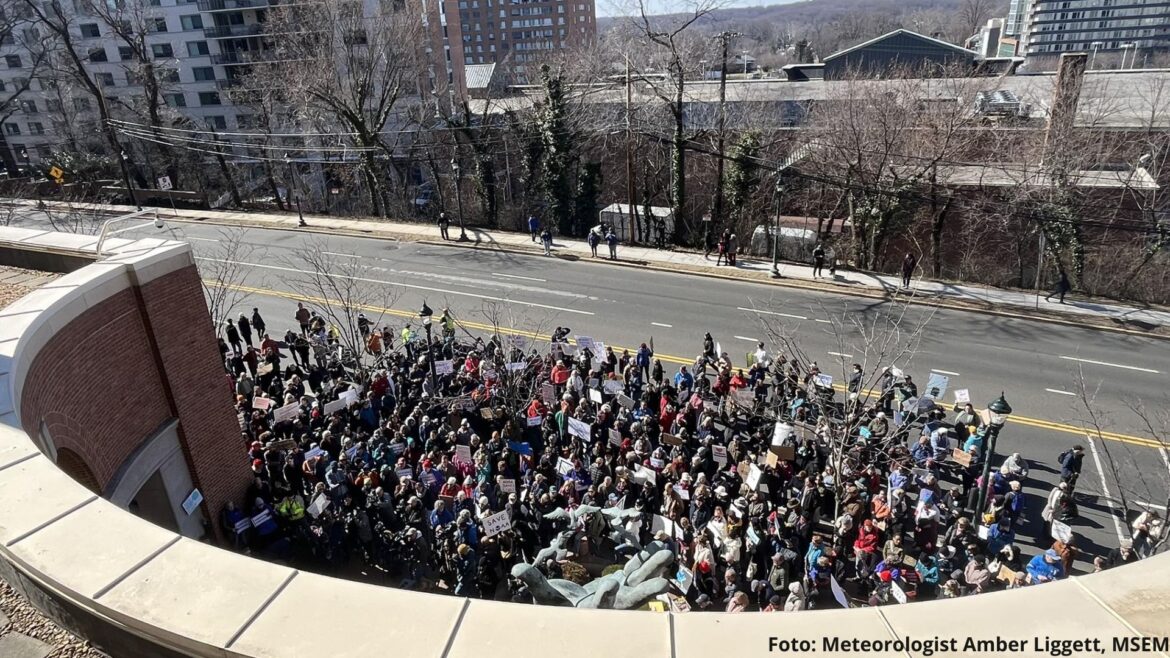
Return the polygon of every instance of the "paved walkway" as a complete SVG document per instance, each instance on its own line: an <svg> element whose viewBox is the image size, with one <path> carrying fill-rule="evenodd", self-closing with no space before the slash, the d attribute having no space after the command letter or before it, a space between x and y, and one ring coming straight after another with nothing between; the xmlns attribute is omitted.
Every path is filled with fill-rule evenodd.
<svg viewBox="0 0 1170 658"><path fill-rule="evenodd" d="M779 272L784 279L879 294L913 293L916 297L958 301L1001 310L1055 311L1073 316L1094 316L1137 328L1170 327L1170 311L1067 296L1065 304L1047 301L1035 292L960 284L916 278L909 289L901 289L900 277L839 270L833 278L814 279L811 266L781 262ZM314 216L306 216L309 230L346 231L390 239L441 239L436 225L429 224ZM183 221L200 221L292 229L298 226L298 216L287 214L157 208L158 216ZM618 258L624 262L634 261L658 267L715 270L715 257L707 258L701 253L680 250L674 251L619 245ZM468 228L468 238L479 247L542 251L539 243L534 243L528 234ZM719 273L733 277L738 272L751 273L752 278L769 275L772 266L770 261L741 257L735 268L721 267ZM582 240L558 240L554 242L553 253L591 259L590 247ZM94 208L112 212L134 212L132 206L88 204L84 208ZM459 227L453 224L448 233L455 238L459 237ZM604 243L597 249L604 257L609 251ZM10 201L35 207L35 201Z"/></svg>

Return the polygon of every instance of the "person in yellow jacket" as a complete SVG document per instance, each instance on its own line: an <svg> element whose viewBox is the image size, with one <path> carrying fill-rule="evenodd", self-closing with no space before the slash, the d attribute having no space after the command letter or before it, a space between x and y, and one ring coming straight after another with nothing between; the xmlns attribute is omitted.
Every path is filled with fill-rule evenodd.
<svg viewBox="0 0 1170 658"><path fill-rule="evenodd" d="M454 339L456 326L453 316L448 309L444 308L439 321L443 328L442 330L444 340L448 342Z"/></svg>
<svg viewBox="0 0 1170 658"><path fill-rule="evenodd" d="M291 494L280 501L276 507L276 511L279 516L287 521L296 522L304 518L306 510L303 498L299 495Z"/></svg>

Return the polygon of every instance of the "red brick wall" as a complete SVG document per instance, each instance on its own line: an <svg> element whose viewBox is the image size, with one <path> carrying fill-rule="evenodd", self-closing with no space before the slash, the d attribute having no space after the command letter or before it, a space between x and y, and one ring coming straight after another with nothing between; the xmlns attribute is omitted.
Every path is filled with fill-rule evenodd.
<svg viewBox="0 0 1170 658"><path fill-rule="evenodd" d="M32 364L25 380L21 399L23 428L32 436L39 436L42 420L55 445L74 451L88 466L103 489L141 441L152 434L171 416L162 387L162 380L148 351L145 327L132 290L125 290L114 295L98 306L88 309L51 338Z"/></svg>
<svg viewBox="0 0 1170 658"><path fill-rule="evenodd" d="M194 484L204 495L204 512L219 537L218 516L227 500L240 501L251 478L244 457L231 392L226 388L219 353L196 269L191 265L154 280L137 289L122 291L80 315L52 337L32 363L22 393L22 419L25 431L36 437L43 419L56 446L76 453L103 489L134 450L169 419L177 416L179 436Z"/></svg>
<svg viewBox="0 0 1170 658"><path fill-rule="evenodd" d="M192 265L149 282L140 289L171 388L180 423L180 437L192 468L192 479L203 494L206 513L219 537L218 517L228 500L240 503L252 478L246 461L237 417L233 410L234 395L226 385L218 346L196 268Z"/></svg>

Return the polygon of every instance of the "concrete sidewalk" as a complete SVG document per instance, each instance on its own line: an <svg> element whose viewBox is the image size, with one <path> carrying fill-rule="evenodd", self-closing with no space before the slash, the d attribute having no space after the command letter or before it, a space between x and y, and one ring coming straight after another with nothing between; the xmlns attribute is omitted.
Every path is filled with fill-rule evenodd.
<svg viewBox="0 0 1170 658"><path fill-rule="evenodd" d="M811 266L781 262L779 266L780 283L862 295L890 297L903 295L1004 312L1019 312L1031 315L1058 316L1067 321L1081 318L1099 324L1104 322L1118 328L1141 331L1170 327L1170 311L1067 296L1064 304L1046 301L1043 294L1027 291L977 286L915 278L909 288L902 288L900 277L838 269L834 277L814 278ZM156 210L160 218L202 223L240 225L268 228L315 231L337 234L341 232L369 237L400 240L442 241L437 226L432 224L341 218L325 216L306 216L307 228L298 228L298 217L292 214L160 208ZM771 261L741 257L735 267L715 267L716 259L696 252L618 245L618 264L635 264L673 270L684 270L729 277L771 280ZM499 230L467 229L469 242L458 242L459 227L452 224L448 232L454 239L446 244L543 253L543 248L527 234ZM553 255L593 261L588 244L582 240L555 238ZM113 213L128 213L136 210L133 206L101 204L72 204L69 208L98 210ZM598 261L607 261L608 249L604 242L598 248ZM25 205L35 211L36 201L6 200L12 204ZM66 204L48 203L49 208L64 209Z"/></svg>

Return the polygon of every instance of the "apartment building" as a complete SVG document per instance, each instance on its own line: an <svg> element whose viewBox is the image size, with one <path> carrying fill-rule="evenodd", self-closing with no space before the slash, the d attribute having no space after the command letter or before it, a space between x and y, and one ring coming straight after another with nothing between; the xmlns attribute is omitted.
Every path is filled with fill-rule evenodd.
<svg viewBox="0 0 1170 658"><path fill-rule="evenodd" d="M1031 59L1057 58L1062 52L1120 52L1128 62L1138 63L1145 56L1170 49L1170 0L1028 0L1020 41L1020 54Z"/></svg>

